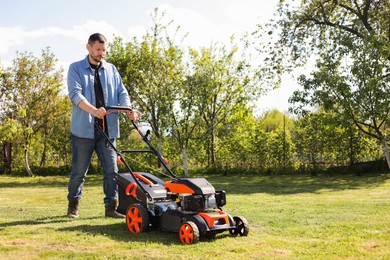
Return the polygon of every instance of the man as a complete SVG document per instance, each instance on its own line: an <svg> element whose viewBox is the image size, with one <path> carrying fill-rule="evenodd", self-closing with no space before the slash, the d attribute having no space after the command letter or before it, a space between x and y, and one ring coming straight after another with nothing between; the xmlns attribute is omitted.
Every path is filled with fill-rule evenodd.
<svg viewBox="0 0 390 260"><path fill-rule="evenodd" d="M71 218L75 218L79 216L78 208L86 175L88 170L93 152L95 151L103 169L104 174L103 183L105 211L105 217L122 218L126 217L116 211L118 204L118 189L116 181L118 170L115 151L108 145L104 136L98 128L95 123L99 124L115 145L115 139L119 137L119 126L118 113L106 114L105 106L130 106L130 102L127 90L122 84L122 80L115 66L109 63L104 60L106 54L107 42L106 38L100 33L95 33L90 36L86 47L88 51L86 58L70 65L67 80L69 96L72 103L71 132L72 166L68 188L68 209L67 216ZM131 120L134 120L134 113L130 111L128 115Z"/></svg>

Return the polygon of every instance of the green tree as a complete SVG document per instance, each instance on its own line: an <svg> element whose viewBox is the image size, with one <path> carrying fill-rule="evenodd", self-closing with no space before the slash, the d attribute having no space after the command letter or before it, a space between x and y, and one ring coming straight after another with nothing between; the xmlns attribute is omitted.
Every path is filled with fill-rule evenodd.
<svg viewBox="0 0 390 260"><path fill-rule="evenodd" d="M196 93L198 99L199 109L201 113L203 125L205 131L204 135L210 137L206 140L209 165L215 166L216 150L216 138L218 127L225 122L226 118L234 113L234 110L238 109L242 106L249 103L249 101L258 96L261 87L257 85L258 79L258 72L250 65L249 58L240 54L245 53L245 49L240 49L236 43L232 41L232 46L214 44L208 48L202 48L198 51L194 49L190 49L190 55L193 65L193 77L197 82L198 87Z"/></svg>
<svg viewBox="0 0 390 260"><path fill-rule="evenodd" d="M2 151L1 153L3 157L3 165L4 163L5 172L10 173L12 172L12 145L17 139L18 134L18 130L21 127L19 123L15 120L11 118L3 118L1 119L0 130L0 139L2 142Z"/></svg>
<svg viewBox="0 0 390 260"><path fill-rule="evenodd" d="M251 109L241 105L234 110L217 129L216 142L218 145L217 155L216 159L218 162L218 166L227 169L237 169L241 170L256 169L259 164L258 155L255 150L255 144L254 140L257 140L256 134L257 124L256 118L252 114Z"/></svg>
<svg viewBox="0 0 390 260"><path fill-rule="evenodd" d="M57 109L56 114L59 116L54 120L50 120L45 126L42 131L43 147L42 154L41 152L40 166L45 166L49 163L56 166L63 165L71 165L71 153L69 137L70 135L70 123L71 105L70 101L68 97L60 95L56 100L56 104L55 105Z"/></svg>
<svg viewBox="0 0 390 260"><path fill-rule="evenodd" d="M331 166L342 166L351 165L361 160L373 160L378 159L376 155L379 150L373 139L365 135L354 126L351 122L346 120L335 113L326 112L323 109L316 112L309 113L297 120L297 126L293 134L297 149L297 155L302 165L310 165L310 168L325 168Z"/></svg>
<svg viewBox="0 0 390 260"><path fill-rule="evenodd" d="M196 80L187 71L185 74L187 78L183 81L178 81L176 85L177 89L175 102L171 102L170 105L172 128L171 134L177 142L180 148L184 171L184 176L188 177L189 166L188 163L188 155L189 147L191 139L194 139L194 133L196 129L200 123L200 118L201 112L197 103L197 96L195 95L197 88Z"/></svg>
<svg viewBox="0 0 390 260"><path fill-rule="evenodd" d="M141 109L147 117L158 140L159 151L162 151L161 145L164 134L168 134L174 138L180 151L185 175L188 175L188 152L195 130L205 129L203 133L197 132L198 135L210 137L208 149L212 166L215 161L215 140L217 133L217 129L224 121L240 105L245 104L258 93L259 87L255 84L257 75L251 67L247 59L243 59L235 43L228 51L226 46L214 45L210 48L201 48L200 52L190 47L188 57L176 42L175 36L170 37L167 29L170 24L162 25L160 15L157 8L153 16L154 24L150 31L143 37L141 43L136 39L126 44L118 37L111 46L108 59L117 66L129 91L131 97L135 105ZM187 57L186 64L182 58Z"/></svg>
<svg viewBox="0 0 390 260"><path fill-rule="evenodd" d="M259 118L260 122L260 126L263 130L268 132L273 131L279 129L287 128L288 129L292 129L294 125L294 121L287 115L283 113L276 109L271 110L267 111Z"/></svg>
<svg viewBox="0 0 390 260"><path fill-rule="evenodd" d="M134 107L142 111L144 119L149 121L156 136L159 144L158 148L161 153L161 140L166 126L162 123L167 121L169 109L168 103L172 99L172 87L164 58L165 53L164 49L159 46L158 40L148 33L140 44L138 41L123 43L121 38L116 38L112 45L110 45L110 55L107 60L116 65L123 79L124 84L128 89Z"/></svg>
<svg viewBox="0 0 390 260"><path fill-rule="evenodd" d="M156 9L152 17L154 22L153 26L143 37L140 43L136 38L131 42L123 43L122 39L117 38L110 47L110 54L108 60L115 64L123 78L123 82L129 90L129 94L135 106L141 109L147 119L150 123L158 142L158 150L162 155L162 141L164 134L169 133L173 136L178 143L182 157L183 164L186 176L188 173L187 154L188 144L196 122L194 122L195 115L193 107L194 103L191 93L194 86L190 84L182 84L185 80L185 67L183 61L183 52L181 48L175 44L175 36L170 37L167 30L171 23L164 25L160 22L164 15Z"/></svg>
<svg viewBox="0 0 390 260"><path fill-rule="evenodd" d="M8 83L10 76L9 72L1 64L0 71L0 139L2 146L1 152L3 164L6 172L11 174L12 166L12 142L18 127L16 121L6 117L9 105L9 91L6 90L10 85Z"/></svg>
<svg viewBox="0 0 390 260"><path fill-rule="evenodd" d="M8 108L6 112L2 114L3 120L11 124L5 124L11 128L17 124L19 127L13 140L23 146L23 156L26 170L29 175L33 175L29 165L29 153L30 145L44 130L49 125L53 125L53 123L59 116L63 114L63 110L58 109L60 88L62 84L62 69L56 69L56 60L53 53L48 49L42 51L42 58L35 57L30 53L17 53L17 57L13 62L13 66L6 70L5 79L2 81L3 85L4 94L7 98L7 104Z"/></svg>
<svg viewBox="0 0 390 260"><path fill-rule="evenodd" d="M288 168L294 167L293 162L293 157L294 145L292 141L291 133L294 128L294 121L287 115L281 112L276 109L265 112L259 119L259 125L260 129L266 133L266 162L266 166L269 168L283 169L284 172Z"/></svg>
<svg viewBox="0 0 390 260"><path fill-rule="evenodd" d="M390 21L389 17L390 9L390 2L374 0L361 1L347 0L311 0L309 1L280 1L279 8L280 17L275 23L279 37L273 46L268 61L268 66L276 70L279 74L298 65L304 64L310 58L317 57L316 70L311 73L311 77L301 76L299 81L303 89L294 93L290 101L296 104L295 111L300 113L305 106L322 107L327 110L331 110L348 119L362 132L377 139L381 144L390 169L390 154L384 129L390 113Z"/></svg>

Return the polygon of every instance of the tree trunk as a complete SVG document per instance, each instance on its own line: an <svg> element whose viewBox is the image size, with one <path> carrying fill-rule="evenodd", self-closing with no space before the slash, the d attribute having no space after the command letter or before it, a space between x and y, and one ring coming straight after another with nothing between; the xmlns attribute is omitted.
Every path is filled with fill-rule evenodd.
<svg viewBox="0 0 390 260"><path fill-rule="evenodd" d="M390 154L388 145L385 137L383 136L381 136L381 140L380 141L382 145L385 156L387 163L389 170L390 168Z"/></svg>
<svg viewBox="0 0 390 260"><path fill-rule="evenodd" d="M40 163L40 167L46 166L45 165L46 161L46 157L47 143L47 136L48 135L44 134L43 150Z"/></svg>
<svg viewBox="0 0 390 260"><path fill-rule="evenodd" d="M355 160L354 159L354 146L353 148L354 143L353 136L353 132L352 128L348 129L350 130L350 142L349 144L350 148L349 146L350 151L348 152L350 152L349 157L350 155L350 163L349 161L350 166L352 166Z"/></svg>
<svg viewBox="0 0 390 260"><path fill-rule="evenodd" d="M4 162L5 172L8 174L10 174L12 170L12 143L7 141L4 141L3 144L3 152L4 156L3 160Z"/></svg>
<svg viewBox="0 0 390 260"><path fill-rule="evenodd" d="M25 168L29 176L33 176L33 172L31 170L29 166L28 155L28 145L26 145L24 151L24 156Z"/></svg>
<svg viewBox="0 0 390 260"><path fill-rule="evenodd" d="M184 174L185 178L188 178L188 167L187 154L187 150L184 146L184 148L181 148L182 161L183 161Z"/></svg>
<svg viewBox="0 0 390 260"><path fill-rule="evenodd" d="M215 134L214 127L211 131L211 136L210 153L210 162L213 167L215 166Z"/></svg>

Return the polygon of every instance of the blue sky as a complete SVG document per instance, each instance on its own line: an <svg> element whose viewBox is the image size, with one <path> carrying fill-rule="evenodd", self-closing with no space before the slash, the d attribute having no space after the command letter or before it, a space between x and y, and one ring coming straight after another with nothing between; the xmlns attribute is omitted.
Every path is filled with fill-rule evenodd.
<svg viewBox="0 0 390 260"><path fill-rule="evenodd" d="M125 40L129 40L134 36L142 36L151 25L151 19L150 12L156 7L165 12L167 19L173 20L175 25L180 27L181 32L188 33L187 41L192 47L209 46L212 41L227 42L232 33L238 37L247 32L252 32L258 23L263 23L272 17L277 0L165 0L115 0L109 1L95 0L91 1L79 0L2 0L0 23L0 62L5 66L9 66L16 55L16 51L27 51L39 56L42 49L49 46L59 61L59 65L66 70L71 62L82 59L86 53L85 44L90 34L100 32L106 35L109 41L114 36L122 36ZM259 111L276 108L284 112L288 107L287 100L293 90L289 81L279 89L273 91L258 101Z"/></svg>

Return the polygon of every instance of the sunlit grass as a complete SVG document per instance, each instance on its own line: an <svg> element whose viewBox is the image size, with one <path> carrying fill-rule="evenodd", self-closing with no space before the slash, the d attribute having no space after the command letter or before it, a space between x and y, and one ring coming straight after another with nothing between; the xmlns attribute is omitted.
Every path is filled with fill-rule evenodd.
<svg viewBox="0 0 390 260"><path fill-rule="evenodd" d="M230 237L227 232L220 234L212 241L201 240L198 244L187 246L180 243L177 234L154 231L134 235L129 233L123 220L103 218L104 212L101 176L88 176L80 209L80 219L72 220L65 217L67 203L66 199L68 178L64 177L39 177L29 178L0 176L0 259L167 259L273 259L277 258L292 259L386 259L390 258L390 174L363 176L230 176L205 176L218 189L225 189L227 193L227 204L223 209L230 214L244 216L249 222L250 232L247 237Z"/></svg>

